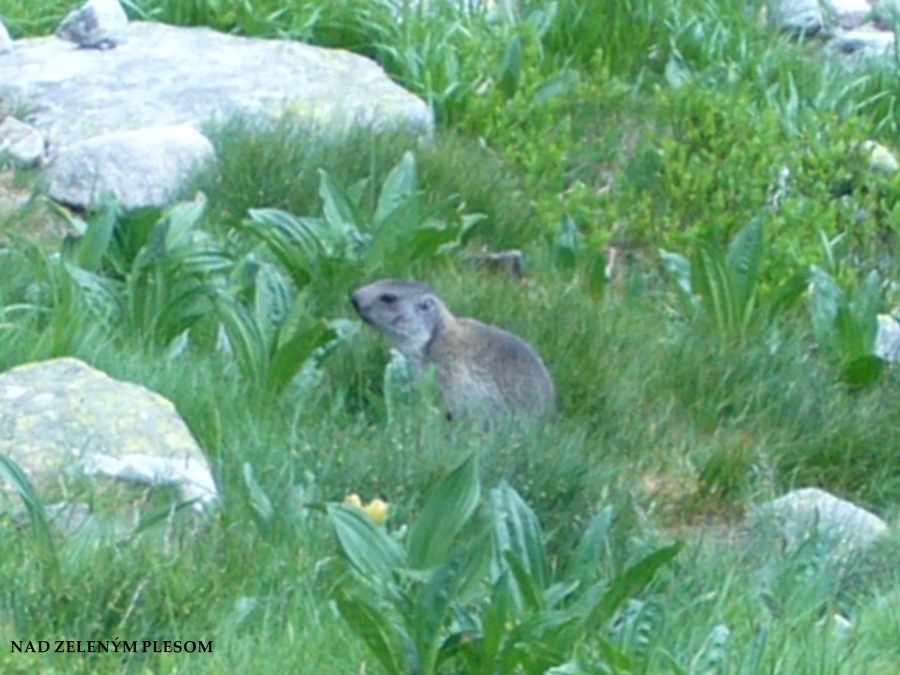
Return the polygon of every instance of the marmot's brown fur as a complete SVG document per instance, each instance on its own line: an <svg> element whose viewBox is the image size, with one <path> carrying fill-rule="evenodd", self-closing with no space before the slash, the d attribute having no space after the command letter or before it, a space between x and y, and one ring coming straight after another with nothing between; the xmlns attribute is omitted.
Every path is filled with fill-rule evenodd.
<svg viewBox="0 0 900 675"><path fill-rule="evenodd" d="M509 332L473 319L455 317L440 298L426 285L416 282L385 279L360 288L351 294L350 301L362 319L386 335L391 344L410 361L416 373L421 374L425 367L433 363L444 409L450 419L464 418L491 421L506 413L545 415L553 411L555 404L554 384L540 357L525 341Z"/></svg>

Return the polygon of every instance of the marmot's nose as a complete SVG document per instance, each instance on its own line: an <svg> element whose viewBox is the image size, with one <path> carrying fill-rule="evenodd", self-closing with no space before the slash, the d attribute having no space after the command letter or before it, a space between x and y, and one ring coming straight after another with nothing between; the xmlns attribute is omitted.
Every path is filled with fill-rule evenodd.
<svg viewBox="0 0 900 675"><path fill-rule="evenodd" d="M351 293L349 297L349 301L353 306L356 311L359 312L360 310L359 302L356 296L356 293Z"/></svg>

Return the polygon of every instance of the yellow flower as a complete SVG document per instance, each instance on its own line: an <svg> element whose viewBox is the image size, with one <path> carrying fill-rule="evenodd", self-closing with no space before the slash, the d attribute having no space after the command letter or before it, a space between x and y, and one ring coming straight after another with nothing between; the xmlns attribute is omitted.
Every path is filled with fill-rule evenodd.
<svg viewBox="0 0 900 675"><path fill-rule="evenodd" d="M345 505L352 506L359 508L362 508L362 502L358 494L352 493L346 496L343 502Z"/></svg>
<svg viewBox="0 0 900 675"><path fill-rule="evenodd" d="M381 499L376 498L371 501L364 507L364 511L376 525L382 525L388 516L389 509L389 505Z"/></svg>

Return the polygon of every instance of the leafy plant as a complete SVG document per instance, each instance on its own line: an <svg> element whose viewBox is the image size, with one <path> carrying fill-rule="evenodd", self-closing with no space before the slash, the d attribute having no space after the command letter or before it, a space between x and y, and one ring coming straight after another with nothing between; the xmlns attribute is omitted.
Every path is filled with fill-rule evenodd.
<svg viewBox="0 0 900 675"><path fill-rule="evenodd" d="M624 603L648 584L658 570L675 556L679 545L656 550L613 579L598 578L598 561L609 529L611 510L601 512L585 533L564 573L555 580L543 536L535 514L513 489L504 483L491 491L481 509L476 459L472 456L443 479L432 492L404 542L376 525L357 508L333 504L325 506L340 552L350 571L337 583L336 598L342 615L388 673L430 673L463 671L470 673L543 673L554 667L570 673L597 672L601 663L613 672L628 672L632 660L603 636L603 631ZM593 667L582 666L575 653L588 650Z"/></svg>
<svg viewBox="0 0 900 675"><path fill-rule="evenodd" d="M820 347L828 359L838 367L841 380L853 387L864 387L872 384L878 380L886 363L874 353L878 327L877 315L880 302L880 279L878 273L873 270L855 292L849 293L843 290L825 270L813 266L811 274L810 310L814 335Z"/></svg>
<svg viewBox="0 0 900 675"><path fill-rule="evenodd" d="M275 393L287 386L306 364L315 364L337 340L338 331L312 316L290 280L277 267L249 253L239 258L201 228L206 208L206 197L198 193L197 199L172 206L157 221L145 213L124 224L115 204L108 203L89 224L73 218L71 223L84 233L78 240L68 239L64 246L65 269L96 314L110 326L124 325L126 334L154 346L179 352L192 339L201 343L205 333L223 334L244 376Z"/></svg>
<svg viewBox="0 0 900 675"><path fill-rule="evenodd" d="M700 245L692 260L661 249L660 254L665 268L676 283L676 290L682 313L690 322L697 322L701 330L711 329L723 342L741 344L762 324L772 320L800 297L806 287L806 274L799 274L785 282L772 293L765 304L760 301L761 270L764 251L763 220L758 216L741 229L724 252L709 245Z"/></svg>
<svg viewBox="0 0 900 675"><path fill-rule="evenodd" d="M478 215L465 215L454 212L439 217L441 209L424 207L420 199L415 159L408 151L386 177L371 217L366 217L360 204L364 183L346 189L326 171L320 171L320 194L323 204L322 216L316 217L298 217L277 209L252 209L242 228L265 242L275 257L288 272L299 289L315 281L344 286L352 277L406 269L414 264L429 265L439 262L449 251L459 246L470 229L482 218Z"/></svg>

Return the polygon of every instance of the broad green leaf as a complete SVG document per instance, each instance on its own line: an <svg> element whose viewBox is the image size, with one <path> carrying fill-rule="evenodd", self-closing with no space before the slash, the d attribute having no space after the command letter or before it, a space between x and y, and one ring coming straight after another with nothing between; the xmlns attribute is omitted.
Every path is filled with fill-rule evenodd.
<svg viewBox="0 0 900 675"><path fill-rule="evenodd" d="M272 391L281 391L297 374L305 363L314 356L316 351L336 338L338 333L333 329L321 323L316 323L309 326L304 330L295 334L286 342L278 346L273 355L270 362L267 384Z"/></svg>
<svg viewBox="0 0 900 675"><path fill-rule="evenodd" d="M214 311L215 305L212 299L213 289L205 284L192 280L187 280L174 286L154 315L147 317L148 323L145 327L155 344L166 346L179 335L192 327L201 319Z"/></svg>
<svg viewBox="0 0 900 675"><path fill-rule="evenodd" d="M680 550L682 544L678 543L667 547L659 549L649 554L610 582L606 591L600 601L591 613L591 624L596 627L604 624L611 619L624 601L633 596L649 584L659 569L670 562Z"/></svg>
<svg viewBox="0 0 900 675"><path fill-rule="evenodd" d="M854 322L858 327L864 353L872 353L876 342L878 325L877 318L881 301L881 281L877 270L872 270L868 275L860 287L853 296L849 308Z"/></svg>
<svg viewBox="0 0 900 675"><path fill-rule="evenodd" d="M258 384L263 384L268 371L268 353L264 337L251 312L231 295L220 290L213 296L216 315L223 327L236 357L238 365L246 378Z"/></svg>
<svg viewBox="0 0 900 675"><path fill-rule="evenodd" d="M553 246L553 258L557 269L568 270L574 269L581 246L582 236L574 220L567 214L562 217Z"/></svg>
<svg viewBox="0 0 900 675"><path fill-rule="evenodd" d="M367 229L365 221L358 207L350 198L345 190L327 171L319 169L320 181L319 193L323 203L323 209L325 220L331 227L343 232L354 231L361 232Z"/></svg>
<svg viewBox="0 0 900 675"><path fill-rule="evenodd" d="M381 190L373 219L373 228L377 230L381 227L394 211L401 205L415 198L418 182L415 160L411 152L406 151L398 164L394 166L386 178Z"/></svg>
<svg viewBox="0 0 900 675"><path fill-rule="evenodd" d="M558 665L570 656L572 650L582 633L583 618L572 611L559 610L551 610L534 614L518 624L506 641L501 660L507 667L505 672L511 672L508 667L514 664L523 664L525 672L544 673L550 668Z"/></svg>
<svg viewBox="0 0 900 675"><path fill-rule="evenodd" d="M124 310L122 296L125 285L121 282L117 281L70 264L65 264L65 270L81 290L87 306L99 319L113 323L121 319L121 315Z"/></svg>
<svg viewBox="0 0 900 675"><path fill-rule="evenodd" d="M274 519L275 511L272 502L262 487L257 481L254 475L252 466L245 462L242 467L242 474L245 485L247 489L251 507L260 520L265 523L269 523Z"/></svg>
<svg viewBox="0 0 900 675"><path fill-rule="evenodd" d="M165 224L165 249L170 251L177 248L191 244L191 236L204 217L207 205L207 199L203 193L198 193L193 201L180 202L175 204L164 211L160 222Z"/></svg>
<svg viewBox="0 0 900 675"><path fill-rule="evenodd" d="M812 290L810 298L810 307L813 331L817 341L823 351L836 355L839 351L837 328L836 324L839 308L846 304L846 298L844 293L827 272L813 265L810 275Z"/></svg>
<svg viewBox="0 0 900 675"><path fill-rule="evenodd" d="M544 609L543 590L531 574L524 566L516 554L510 550L506 550L503 554L504 561L512 573L521 597L524 603L524 611L531 613L539 612Z"/></svg>
<svg viewBox="0 0 900 675"><path fill-rule="evenodd" d="M488 505L488 511L495 521L494 531L496 550L501 556L507 551L512 551L532 577L540 590L544 590L549 585L550 575L542 534L539 523L533 511L522 499L515 490L503 482L499 487L491 490Z"/></svg>
<svg viewBox="0 0 900 675"><path fill-rule="evenodd" d="M381 528L375 525L371 519L361 509L347 505L328 503L326 509L341 553L354 569L368 581L378 583L383 587L392 583L394 572L407 567L406 557L398 544Z"/></svg>
<svg viewBox="0 0 900 675"><path fill-rule="evenodd" d="M409 540L409 558L411 567L417 569L427 569L442 562L453 545L455 538L472 515L478 504L480 493L476 456L473 454L458 467L440 481L432 491L421 513L412 527Z"/></svg>
<svg viewBox="0 0 900 675"><path fill-rule="evenodd" d="M461 226L457 225L446 225L442 228L425 226L407 233L401 240L401 246L400 250L403 254L404 262L408 263L433 260L445 254L451 249L455 248L460 242Z"/></svg>
<svg viewBox="0 0 900 675"><path fill-rule="evenodd" d="M349 597L339 593L335 599L341 615L351 628L366 644L389 675L406 675L407 671L403 665L404 661L397 647L392 639L392 633L396 630L396 626L388 615L378 609L372 604L357 596Z"/></svg>
<svg viewBox="0 0 900 675"><path fill-rule="evenodd" d="M277 209L250 209L250 219L242 224L245 229L262 239L291 276L296 286L301 288L317 275L321 259L327 255L324 238L312 219L302 219Z"/></svg>
<svg viewBox="0 0 900 675"><path fill-rule="evenodd" d="M410 199L396 206L386 218L372 233L372 238L365 252L365 268L370 272L391 269L405 264L411 257L404 247L404 238L408 237L409 233L417 231L426 223L430 213L425 213L416 199Z"/></svg>
<svg viewBox="0 0 900 675"><path fill-rule="evenodd" d="M521 76L523 57L523 52L521 40L518 36L514 36L509 43L504 58L499 83L500 90L506 99L512 98L518 90L520 82Z"/></svg>
<svg viewBox="0 0 900 675"><path fill-rule="evenodd" d="M462 574L466 559L465 551L458 549L447 561L437 566L418 593L413 610L411 626L422 666L424 672L434 672L439 650L443 637L443 626L450 614L450 610L462 582Z"/></svg>
<svg viewBox="0 0 900 675"><path fill-rule="evenodd" d="M266 263L258 266L254 281L254 293L253 314L267 345L274 349L279 331L289 315L293 299L293 291L288 281L278 268Z"/></svg>
<svg viewBox="0 0 900 675"><path fill-rule="evenodd" d="M741 311L741 316L746 316L746 307L757 290L764 248L763 217L757 217L752 220L739 231L729 245L726 260L726 266L731 279L735 298L734 299Z"/></svg>
<svg viewBox="0 0 900 675"><path fill-rule="evenodd" d="M18 493L25 505L36 539L40 545L48 554L54 565L56 561L54 544L44 507L42 503L22 469L14 460L4 454L0 453L0 472Z"/></svg>
<svg viewBox="0 0 900 675"><path fill-rule="evenodd" d="M561 73L554 75L543 82L535 91L532 95L530 105L533 107L538 107L556 98L570 96L577 86L579 78L577 70L566 70Z"/></svg>
<svg viewBox="0 0 900 675"><path fill-rule="evenodd" d="M503 649L503 642L506 635L507 624L517 617L517 593L511 572L506 567L495 580L491 592L490 600L484 610L482 618L483 638L482 644L483 658L486 663L498 663Z"/></svg>
<svg viewBox="0 0 900 675"><path fill-rule="evenodd" d="M594 517L575 549L571 558L566 575L566 579L576 579L587 585L596 581L599 571L600 561L604 553L612 522L613 511L612 506L608 506Z"/></svg>
<svg viewBox="0 0 900 675"><path fill-rule="evenodd" d="M73 262L82 269L91 272L97 271L100 267L102 261L109 251L114 231L121 213L114 201L104 201L99 212L92 220L77 244L77 250Z"/></svg>
<svg viewBox="0 0 900 675"><path fill-rule="evenodd" d="M589 256L584 266L584 285L589 295L595 299L601 299L607 285L606 261L601 253L596 252Z"/></svg>
<svg viewBox="0 0 900 675"><path fill-rule="evenodd" d="M840 375L841 380L851 388L860 389L873 385L880 379L887 365L883 359L873 354L869 354L852 359L841 368Z"/></svg>
<svg viewBox="0 0 900 675"><path fill-rule="evenodd" d="M792 307L803 295L809 287L810 279L810 275L809 271L802 271L794 275L780 285L773 293L768 302L769 320L773 320L781 315Z"/></svg>
<svg viewBox="0 0 900 675"><path fill-rule="evenodd" d="M198 502L199 498L196 498L178 502L177 504L163 506L141 515L138 523L129 535L133 537L161 523L168 521L174 513L180 512L187 508L192 506Z"/></svg>
<svg viewBox="0 0 900 675"><path fill-rule="evenodd" d="M694 293L692 282L691 263L688 259L679 254L659 249L659 254L665 270L674 280L678 289L678 298L684 318L690 320L694 318L699 303Z"/></svg>

